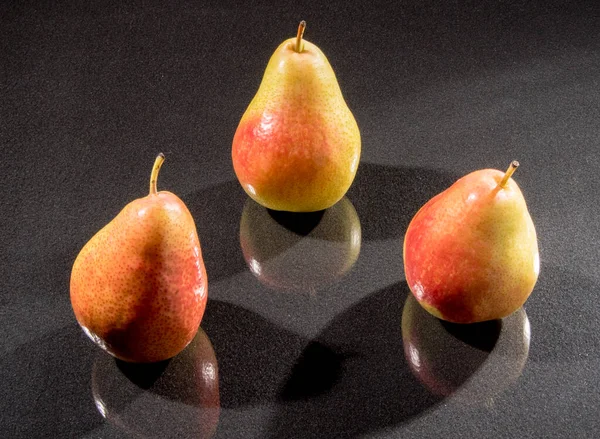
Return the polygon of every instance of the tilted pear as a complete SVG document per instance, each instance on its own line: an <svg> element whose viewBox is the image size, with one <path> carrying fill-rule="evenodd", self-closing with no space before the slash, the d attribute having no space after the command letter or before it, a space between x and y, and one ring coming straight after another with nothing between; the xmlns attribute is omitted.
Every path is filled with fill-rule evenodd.
<svg viewBox="0 0 600 439"><path fill-rule="evenodd" d="M404 239L404 264L407 283L415 297L427 311L439 318L458 323L470 323L502 318L514 312L526 301L533 289L539 275L539 258L536 231L522 194L516 182L510 178L519 162L513 162L506 173L490 169L475 171L460 179L449 188L428 201L416 214L409 225Z"/></svg>
<svg viewBox="0 0 600 439"><path fill-rule="evenodd" d="M270 59L258 91L241 119L233 140L232 157L235 172L242 186L249 196L262 205L270 209L297 212L317 211L330 207L342 198L350 186L356 173L360 157L361 143L358 126L343 97L335 75L326 57L316 45L302 39L305 23L301 22L297 37L286 40L277 49Z"/></svg>
<svg viewBox="0 0 600 439"><path fill-rule="evenodd" d="M194 221L185 204L173 193L156 190L157 175L165 156L159 154L152 170L149 195L131 202L84 246L74 262L70 284L70 296L75 315L84 332L95 342L115 357L132 362L154 362L171 358L185 348L197 331L207 303L207 278Z"/></svg>

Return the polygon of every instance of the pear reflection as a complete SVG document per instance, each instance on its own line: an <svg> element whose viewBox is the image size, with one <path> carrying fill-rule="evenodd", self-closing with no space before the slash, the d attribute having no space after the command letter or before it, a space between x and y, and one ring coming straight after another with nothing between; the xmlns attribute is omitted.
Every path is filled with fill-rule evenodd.
<svg viewBox="0 0 600 439"><path fill-rule="evenodd" d="M404 306L402 318L402 334L405 356L414 375L434 394L441 396L451 396L463 403L486 403L499 394L518 379L522 372L528 357L530 337L530 325L525 310L522 308L504 319L472 324L453 324L437 319L422 308L413 296L409 295Z"/></svg>
<svg viewBox="0 0 600 439"><path fill-rule="evenodd" d="M218 424L220 410L217 361L210 341L201 328L188 347L172 359L158 363L144 364L126 363L101 352L97 357L92 368L92 392L95 404L100 414L112 424L133 437L142 438L159 438L192 437L206 439L213 437Z"/></svg>
<svg viewBox="0 0 600 439"><path fill-rule="evenodd" d="M295 291L302 290L314 291L320 287L333 283L349 271L359 256L361 244L361 228L360 221L352 203L346 197L325 211L306 213L281 212L268 210L250 199L245 203L240 224L240 241L244 258L250 270L261 283L274 289Z"/></svg>

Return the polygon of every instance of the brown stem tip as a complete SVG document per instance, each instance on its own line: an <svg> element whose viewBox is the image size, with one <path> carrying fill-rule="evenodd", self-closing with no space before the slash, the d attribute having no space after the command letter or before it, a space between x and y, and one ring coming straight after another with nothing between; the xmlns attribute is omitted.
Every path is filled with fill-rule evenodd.
<svg viewBox="0 0 600 439"><path fill-rule="evenodd" d="M500 183L499 184L500 187L504 188L510 178L514 173L519 166L519 162L515 160L515 161L511 162Z"/></svg>
<svg viewBox="0 0 600 439"><path fill-rule="evenodd" d="M163 163L165 159L164 153L159 153L156 158L152 170L150 180L149 192L151 196L152 195L157 193L157 184L158 174Z"/></svg>
<svg viewBox="0 0 600 439"><path fill-rule="evenodd" d="M303 36L306 26L306 22L303 20L299 23L297 34L295 49L295 51L299 53L303 51L303 44L302 40Z"/></svg>

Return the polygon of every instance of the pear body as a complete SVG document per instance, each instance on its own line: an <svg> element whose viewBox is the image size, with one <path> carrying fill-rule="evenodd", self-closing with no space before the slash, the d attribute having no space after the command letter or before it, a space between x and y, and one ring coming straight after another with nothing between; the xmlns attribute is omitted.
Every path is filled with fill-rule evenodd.
<svg viewBox="0 0 600 439"><path fill-rule="evenodd" d="M207 278L195 225L192 216L183 202L175 195L169 192L161 191L130 203L83 247L73 265L70 284L70 295L73 309L78 322L89 337L113 356L129 362L154 362L171 358L185 348L197 332L207 302Z"/></svg>
<svg viewBox="0 0 600 439"><path fill-rule="evenodd" d="M342 198L352 183L359 163L361 146L360 133L356 122L343 97L335 75L326 57L317 46L305 40L302 52L295 51L295 38L283 42L272 56L268 64L258 91L242 117L233 140L232 157L235 172L242 186L249 196L262 205L270 209L297 212L306 212L322 210L331 206Z"/></svg>
<svg viewBox="0 0 600 439"><path fill-rule="evenodd" d="M407 282L414 296L425 309L438 318L457 323L472 323L506 317L522 306L534 288L539 272L539 258L536 231L520 189L514 180L509 179L505 187L498 186L505 173L496 170L486 169L473 172L460 179L449 188L428 201L416 214L409 225L404 239L404 268Z"/></svg>

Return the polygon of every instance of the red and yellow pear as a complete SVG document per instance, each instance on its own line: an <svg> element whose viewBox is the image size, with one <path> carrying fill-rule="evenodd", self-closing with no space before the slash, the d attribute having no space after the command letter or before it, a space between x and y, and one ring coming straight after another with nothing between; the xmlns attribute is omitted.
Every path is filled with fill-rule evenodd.
<svg viewBox="0 0 600 439"><path fill-rule="evenodd" d="M414 296L425 309L438 318L457 323L470 323L503 318L511 314L523 305L534 288L539 272L539 258L536 231L520 189L511 176L518 166L518 162L513 162L505 173L491 169L479 170L462 177L450 187L427 202L416 214L409 225L404 239L404 264L406 280Z"/></svg>
<svg viewBox="0 0 600 439"><path fill-rule="evenodd" d="M113 356L129 362L156 362L176 356L194 338L205 310L207 298L207 278L194 220L184 203L173 193L165 191L157 192L157 176L165 157L161 153L156 159L151 175L149 195L135 200L126 205L117 216L88 241L75 260L72 270L70 284L71 303L78 323L90 338Z"/></svg>
<svg viewBox="0 0 600 439"><path fill-rule="evenodd" d="M232 159L235 172L242 186L249 196L262 205L270 209L295 212L307 212L323 210L333 205L342 198L352 183L359 163L361 146L360 133L356 122L343 97L334 72L325 56L317 46L303 39L305 23L301 21L296 38L285 40L273 54L268 64L258 91L242 117L233 140Z"/></svg>

